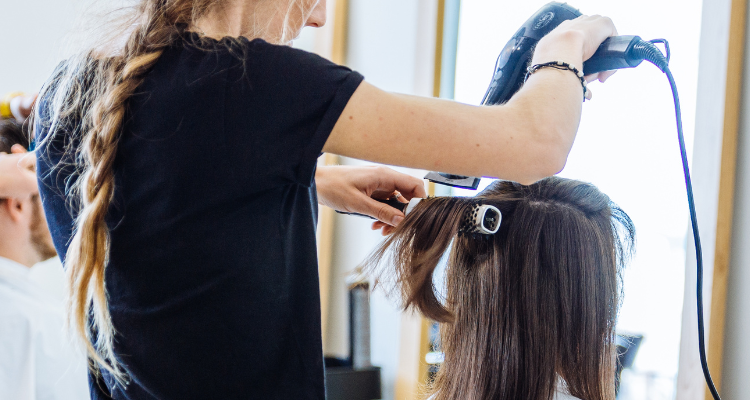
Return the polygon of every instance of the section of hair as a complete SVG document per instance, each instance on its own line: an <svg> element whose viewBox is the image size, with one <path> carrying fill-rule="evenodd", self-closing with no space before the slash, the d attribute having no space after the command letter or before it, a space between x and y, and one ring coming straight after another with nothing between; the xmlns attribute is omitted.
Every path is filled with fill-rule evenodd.
<svg viewBox="0 0 750 400"><path fill-rule="evenodd" d="M436 198L423 201L367 261L365 269L376 275L379 283L399 290L405 308L415 307L426 316L441 323L441 349L446 356L433 386L437 399L495 399L550 400L559 384L572 395L585 400L614 400L615 322L620 300L620 272L633 248L634 228L630 218L593 185L553 176L528 186L502 181L496 182L475 198ZM501 228L495 235L460 235L461 216L477 201L496 206L502 213ZM446 269L446 297L442 302L438 297L432 275L449 246Z"/></svg>
<svg viewBox="0 0 750 400"><path fill-rule="evenodd" d="M378 266L382 266L375 286L380 286L390 291L399 289L405 308L415 308L426 316L438 322L448 322L453 320L453 315L439 300L434 289L433 274L443 255L457 236L466 214L474 203L465 198L449 197L425 198L415 207L401 223L393 234L371 255L366 263L366 271L372 273Z"/></svg>
<svg viewBox="0 0 750 400"><path fill-rule="evenodd" d="M28 149L30 144L30 139L28 125L19 123L14 120L0 120L0 152L10 153L13 145L19 144L25 148L23 149Z"/></svg>

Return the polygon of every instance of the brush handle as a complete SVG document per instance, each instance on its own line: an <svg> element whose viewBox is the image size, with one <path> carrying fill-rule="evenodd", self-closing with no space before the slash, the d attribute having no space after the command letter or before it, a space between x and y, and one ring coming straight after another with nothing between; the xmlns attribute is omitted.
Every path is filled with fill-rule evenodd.
<svg viewBox="0 0 750 400"><path fill-rule="evenodd" d="M397 197L393 197L388 199L373 199L382 203L397 209L403 213L409 203L403 203L399 201ZM367 218L377 220L377 219L368 215L357 213L344 212L336 210L337 213L344 215L349 215Z"/></svg>

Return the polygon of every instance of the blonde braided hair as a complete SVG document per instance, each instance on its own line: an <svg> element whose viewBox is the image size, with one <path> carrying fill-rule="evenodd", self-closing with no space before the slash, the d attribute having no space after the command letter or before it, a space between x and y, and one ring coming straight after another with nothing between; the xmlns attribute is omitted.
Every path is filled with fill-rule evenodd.
<svg viewBox="0 0 750 400"><path fill-rule="evenodd" d="M72 207L78 212L74 233L65 258L65 267L68 278L69 291L67 308L68 320L88 354L92 370L107 369L121 385L128 380L118 361L114 349L115 328L110 315L104 274L109 260L110 237L106 217L115 192L114 164L128 101L167 47L176 41L184 31L196 27L196 21L213 11L227 4L230 0L140 0L136 6L127 10L129 16L120 24L120 28L98 46L68 60L64 71L47 83L39 98L50 97L48 121L43 121L49 132L43 143L71 128L71 123L79 120L81 125L81 148L67 149L76 153L76 165L81 175L72 188L77 194L65 193L68 197L78 200ZM261 0L279 5L280 12L290 13L294 5L300 6L303 15L310 13L318 0L286 0L288 8L280 4L283 0ZM269 34L271 41L285 43L291 40L290 32L299 32L300 27L285 27L280 35ZM243 36L264 37L266 26ZM122 45L121 37L128 37Z"/></svg>
<svg viewBox="0 0 750 400"><path fill-rule="evenodd" d="M84 117L84 126L88 128L83 137L79 163L83 167L78 189L82 206L77 219L75 232L66 257L65 264L71 289L68 304L70 322L80 336L87 337L84 342L94 367L100 366L110 371L120 382L124 381L125 377L115 357L113 346L115 332L108 309L104 275L109 255L109 231L105 219L114 194L115 186L113 168L127 103L150 69L157 61L166 47L175 40L179 24L186 22L192 11L193 1L177 0L147 0L142 3L140 13L143 23L137 26L130 36L120 54L96 63L95 88L99 93L92 103L91 112ZM88 325L90 315L96 335L95 339Z"/></svg>

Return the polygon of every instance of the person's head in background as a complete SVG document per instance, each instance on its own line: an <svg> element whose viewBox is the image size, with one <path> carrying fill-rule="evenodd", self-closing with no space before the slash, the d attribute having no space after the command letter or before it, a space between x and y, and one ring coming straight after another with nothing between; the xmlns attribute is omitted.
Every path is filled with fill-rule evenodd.
<svg viewBox="0 0 750 400"><path fill-rule="evenodd" d="M39 194L24 198L0 198L0 256L30 267L37 263L48 259L56 255L43 211ZM29 146L29 139L28 130L14 120L2 120L0 124L0 153L10 153L13 145L19 145L27 150Z"/></svg>
<svg viewBox="0 0 750 400"><path fill-rule="evenodd" d="M552 176L527 187L508 181L495 182L475 198L435 198L423 200L366 263L371 272L376 267L380 282L395 281L406 306L416 308L429 318L441 323L440 343L445 359L434 383L435 399L472 399L551 400L558 391L586 400L615 400L615 323L620 301L621 270L633 247L634 227L629 217L593 185ZM502 213L501 229L494 235L464 234L461 229L467 214L477 202L497 207ZM444 301L434 288L433 273L448 247L452 247L445 271L446 289Z"/></svg>

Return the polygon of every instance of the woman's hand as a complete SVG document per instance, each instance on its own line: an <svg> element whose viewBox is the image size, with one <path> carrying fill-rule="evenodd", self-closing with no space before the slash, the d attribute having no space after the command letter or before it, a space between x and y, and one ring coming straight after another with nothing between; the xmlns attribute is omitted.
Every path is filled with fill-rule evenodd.
<svg viewBox="0 0 750 400"><path fill-rule="evenodd" d="M424 181L406 174L400 173L384 166L362 167L338 166L318 167L315 177L319 203L339 211L352 212L368 215L378 219L373 225L373 229L382 229L385 236L404 219L404 214L400 211L373 199L388 199L399 193L405 203L413 197L423 198L427 196L424 186Z"/></svg>
<svg viewBox="0 0 750 400"><path fill-rule="evenodd" d="M562 22L559 26L539 41L531 65L554 61L565 61L583 70L582 63L592 57L601 43L609 37L618 35L617 30L610 18L597 15L591 16L582 16L575 19ZM616 71L605 71L586 77L587 81L599 80L603 82Z"/></svg>
<svg viewBox="0 0 750 400"><path fill-rule="evenodd" d="M23 147L19 145L15 145L12 149L12 154L0 153L0 198L25 198L38 193L37 179L35 172L35 163L36 159L34 153L27 153Z"/></svg>

